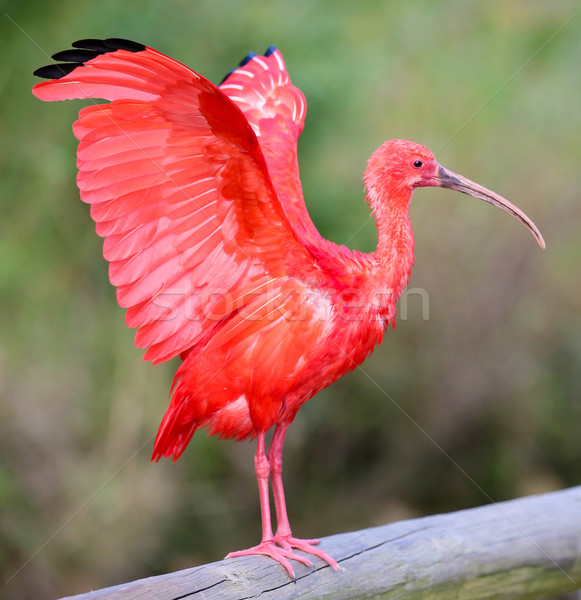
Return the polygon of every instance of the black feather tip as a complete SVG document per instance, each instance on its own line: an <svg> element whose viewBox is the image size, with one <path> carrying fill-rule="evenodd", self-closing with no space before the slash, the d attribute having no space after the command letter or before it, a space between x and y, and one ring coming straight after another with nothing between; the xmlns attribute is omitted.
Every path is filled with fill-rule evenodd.
<svg viewBox="0 0 581 600"><path fill-rule="evenodd" d="M249 63L249 62L258 55L256 53L250 52L241 60L237 68L242 67ZM276 50L275 46L270 45L262 56L268 57L272 55ZM219 85L221 85L238 69L234 69L229 71L221 81Z"/></svg>
<svg viewBox="0 0 581 600"><path fill-rule="evenodd" d="M249 52L239 63L239 67L243 67L255 57L257 56L256 53L252 52Z"/></svg>
<svg viewBox="0 0 581 600"><path fill-rule="evenodd" d="M94 39L83 39L72 43L73 49L58 52L51 57L55 60L63 62L42 67L33 72L34 75L42 78L51 79L59 79L71 73L73 70L100 55L119 50L124 50L132 52L139 52L145 50L146 46L142 44L120 38L109 38L104 40Z"/></svg>

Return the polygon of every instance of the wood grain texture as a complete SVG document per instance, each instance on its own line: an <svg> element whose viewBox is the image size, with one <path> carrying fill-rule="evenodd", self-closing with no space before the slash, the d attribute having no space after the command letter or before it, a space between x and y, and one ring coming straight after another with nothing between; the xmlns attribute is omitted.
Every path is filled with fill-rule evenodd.
<svg viewBox="0 0 581 600"><path fill-rule="evenodd" d="M581 589L581 486L565 490L447 514L431 516L323 538L320 545L340 563L343 571L338 573L318 561L312 570L296 563L296 581L292 581L280 565L264 557L247 557L217 562L71 597L68 600L202 600L244 600L252 598L284 600L293 598L342 600L382 598L397 599L437 599L474 600L516 598L540 598Z"/></svg>

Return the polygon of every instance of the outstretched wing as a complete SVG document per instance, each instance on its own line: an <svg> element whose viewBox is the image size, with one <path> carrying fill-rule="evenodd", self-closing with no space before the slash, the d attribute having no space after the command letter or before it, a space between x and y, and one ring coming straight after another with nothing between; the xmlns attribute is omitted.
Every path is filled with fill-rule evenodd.
<svg viewBox="0 0 581 600"><path fill-rule="evenodd" d="M314 243L322 239L306 210L299 173L297 154L297 141L303 129L306 112L306 101L301 91L291 83L281 52L271 45L262 57L252 53L243 59L238 68L228 74L219 87L242 111L257 136L266 161L271 179L284 209L298 236L305 244Z"/></svg>
<svg viewBox="0 0 581 600"><path fill-rule="evenodd" d="M78 182L82 200L90 204L98 235L105 237L103 254L110 263L109 275L121 306L127 308L126 321L130 327L137 327L136 346L148 348L144 359L160 362L184 353L212 336L218 326L263 293L269 295L291 277L315 279L314 259L295 233L269 176L269 168L257 137L243 112L217 87L182 64L146 46L120 39L82 40L73 44L75 49L57 53L53 59L66 62L41 68L34 74L52 79L34 86L33 94L46 101L80 98L105 98L110 104L94 104L82 109L72 131L80 142L78 150Z"/></svg>

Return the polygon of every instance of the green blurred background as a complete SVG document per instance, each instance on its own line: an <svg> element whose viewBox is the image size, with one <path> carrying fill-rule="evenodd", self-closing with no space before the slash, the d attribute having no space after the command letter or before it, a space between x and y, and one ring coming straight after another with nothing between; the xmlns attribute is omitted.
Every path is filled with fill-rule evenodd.
<svg viewBox="0 0 581 600"><path fill-rule="evenodd" d="M494 1L350 1L100 0L12 1L0 3L1 148L0 289L2 319L0 357L0 596L7 598L51 598L221 559L228 551L255 544L260 532L251 443L237 444L197 434L180 462L149 463L153 437L164 412L176 363L155 367L142 362L109 283L99 240L75 186L75 142L70 129L82 102L43 104L31 96L32 70L49 62L47 56L84 37L124 37L148 44L217 81L249 51L262 52L271 43L281 49L293 81L307 95L308 115L300 146L301 173L308 207L324 236L367 252L375 248L375 230L364 203L361 179L367 157L384 139L404 137L433 148L441 163L501 193L529 213L546 237L547 251L541 251L526 230L507 215L469 197L443 190L419 189L411 206L418 251L410 288L422 288L429 298L429 319L417 294L406 297L406 313L368 362L304 406L290 430L284 458L290 519L298 536L322 536L421 515L470 507L581 483L581 453L581 235L581 24L577 2L533 0Z"/></svg>

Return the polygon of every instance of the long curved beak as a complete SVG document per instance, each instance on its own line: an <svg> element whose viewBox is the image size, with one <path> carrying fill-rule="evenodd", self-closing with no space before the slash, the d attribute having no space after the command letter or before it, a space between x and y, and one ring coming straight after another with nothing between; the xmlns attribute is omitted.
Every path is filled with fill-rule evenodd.
<svg viewBox="0 0 581 600"><path fill-rule="evenodd" d="M544 239L537 227L529 217L517 207L501 196L482 186L438 164L434 185L458 191L483 200L491 204L500 208L519 220L532 234L541 248L546 248Z"/></svg>

